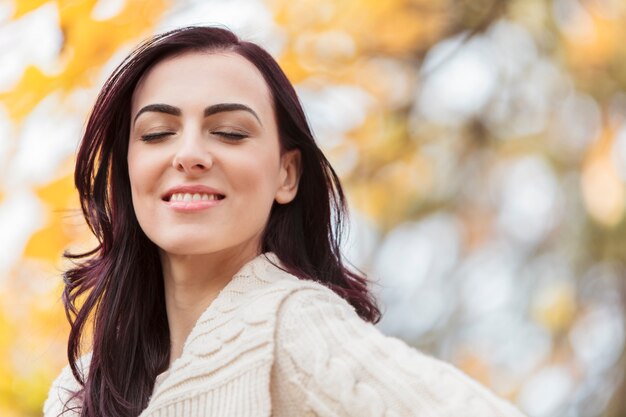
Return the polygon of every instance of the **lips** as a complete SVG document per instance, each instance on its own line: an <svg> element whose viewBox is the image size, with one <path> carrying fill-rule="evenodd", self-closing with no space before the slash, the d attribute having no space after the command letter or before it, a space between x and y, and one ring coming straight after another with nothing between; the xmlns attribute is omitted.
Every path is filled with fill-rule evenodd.
<svg viewBox="0 0 626 417"><path fill-rule="evenodd" d="M187 194L189 199L194 200L194 195L198 195L202 200L202 196L208 196L212 199L222 200L227 196L219 190L211 187L200 184L188 184L184 185L179 185L171 188L161 197L163 201L169 202L172 198L173 195L176 195L176 199L187 199ZM210 196L216 196L214 198Z"/></svg>

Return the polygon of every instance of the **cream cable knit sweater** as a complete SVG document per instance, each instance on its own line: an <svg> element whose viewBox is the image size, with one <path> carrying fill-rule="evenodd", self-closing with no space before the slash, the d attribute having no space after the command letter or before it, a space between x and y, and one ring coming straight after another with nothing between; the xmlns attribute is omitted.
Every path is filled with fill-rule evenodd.
<svg viewBox="0 0 626 417"><path fill-rule="evenodd" d="M524 417L518 410L452 366L417 351L398 339L383 335L375 326L360 319L352 306L325 286L315 282L301 280L273 265L282 266L276 254L269 252L253 259L240 270L201 316L186 341L182 354L166 372L157 377L152 397L140 417L245 417L297 417L301 416L340 417ZM68 397L68 390L76 390L78 386L67 365L53 383L44 407L44 417L59 416ZM89 354L82 357L83 370L88 368ZM78 412L66 412L63 416L77 416Z"/></svg>

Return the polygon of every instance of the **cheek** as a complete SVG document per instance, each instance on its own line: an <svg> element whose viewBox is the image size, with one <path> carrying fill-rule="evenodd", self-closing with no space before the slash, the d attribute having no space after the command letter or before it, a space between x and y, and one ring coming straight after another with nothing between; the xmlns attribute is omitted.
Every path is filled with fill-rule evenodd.
<svg viewBox="0 0 626 417"><path fill-rule="evenodd" d="M131 148L128 154L128 172L131 190L132 202L136 212L137 217L141 217L141 208L148 203L148 195L152 190L155 184L155 168L154 163L150 163L151 157L144 153L140 155Z"/></svg>
<svg viewBox="0 0 626 417"><path fill-rule="evenodd" d="M232 168L229 171L230 182L235 190L245 191L247 195L254 195L259 200L272 200L276 190L276 184L278 160L267 152L248 153L246 158L239 158L228 165Z"/></svg>
<svg viewBox="0 0 626 417"><path fill-rule="evenodd" d="M134 190L143 190L149 183L149 179L154 168L151 167L150 160L154 160L153 157L145 152L139 152L139 150L131 146L129 149L127 160L128 163L129 177L131 184L131 188Z"/></svg>

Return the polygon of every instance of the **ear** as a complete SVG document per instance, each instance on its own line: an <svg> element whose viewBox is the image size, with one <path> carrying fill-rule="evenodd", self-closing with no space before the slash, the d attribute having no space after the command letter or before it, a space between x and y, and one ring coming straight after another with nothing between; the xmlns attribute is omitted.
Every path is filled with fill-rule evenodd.
<svg viewBox="0 0 626 417"><path fill-rule="evenodd" d="M295 197L297 193L299 181L301 174L301 154L299 149L293 149L283 153L281 157L281 165L279 177L279 185L275 197L276 202L280 204L286 204L292 201Z"/></svg>

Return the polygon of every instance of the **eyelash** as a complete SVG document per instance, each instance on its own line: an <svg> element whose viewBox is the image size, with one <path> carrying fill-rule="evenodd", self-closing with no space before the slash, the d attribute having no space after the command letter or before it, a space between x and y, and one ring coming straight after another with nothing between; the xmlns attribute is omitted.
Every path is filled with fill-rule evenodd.
<svg viewBox="0 0 626 417"><path fill-rule="evenodd" d="M154 140L170 135L175 134L172 132L161 132L157 133L147 134L141 136L141 140L144 141L148 142Z"/></svg>
<svg viewBox="0 0 626 417"><path fill-rule="evenodd" d="M241 133L231 132L215 131L217 132L212 132L213 134L218 135L228 140L234 141L238 141L246 138L248 136L246 135Z"/></svg>
<svg viewBox="0 0 626 417"><path fill-rule="evenodd" d="M230 132L216 131L211 133L222 137L228 140L233 141L238 141L247 138L248 136L244 134L240 133ZM161 132L157 133L147 134L141 136L141 140L148 142L154 140L159 139L166 136L176 134L173 132Z"/></svg>

